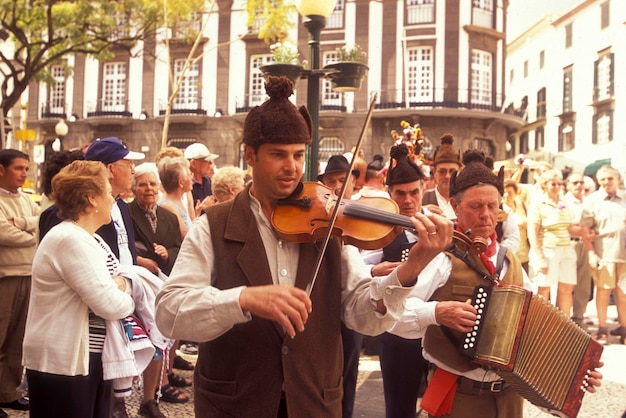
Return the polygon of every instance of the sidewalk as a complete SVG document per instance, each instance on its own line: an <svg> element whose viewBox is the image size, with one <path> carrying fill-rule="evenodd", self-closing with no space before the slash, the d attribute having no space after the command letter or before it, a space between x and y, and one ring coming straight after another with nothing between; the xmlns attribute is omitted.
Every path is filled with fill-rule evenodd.
<svg viewBox="0 0 626 418"><path fill-rule="evenodd" d="M623 413L626 409L626 345L620 345L617 337L611 337L609 345L605 346L603 354L604 367L600 370L604 376L603 383L596 394L586 394L577 418L621 418ZM361 355L355 407L354 418L384 418L384 399L381 373L377 356L369 356ZM193 406L193 391L189 388L181 389L190 395L191 399L187 404L170 404L162 402L160 406L161 411L169 418L189 418L194 417ZM141 418L137 413L141 400L141 392L136 388L131 397L126 400L127 410L130 418ZM530 403L525 402L524 418L547 418L552 416L541 411ZM589 332L593 335L597 329L597 319L595 315L595 306L589 305L588 313L595 324L589 327ZM618 325L611 319L616 318L615 306L610 306L609 311L609 327L613 328ZM28 418L28 413L6 410L11 418ZM176 370L180 375L192 378L193 372ZM194 361L194 356L184 355L187 360ZM427 413L421 413L418 418L427 418Z"/></svg>

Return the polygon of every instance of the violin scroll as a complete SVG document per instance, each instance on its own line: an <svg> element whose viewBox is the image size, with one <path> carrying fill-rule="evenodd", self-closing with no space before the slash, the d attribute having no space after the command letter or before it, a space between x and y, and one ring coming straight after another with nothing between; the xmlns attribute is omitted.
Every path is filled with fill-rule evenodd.
<svg viewBox="0 0 626 418"><path fill-rule="evenodd" d="M466 234L456 230L454 230L453 235L453 243L462 254L468 252L472 254L477 255L483 252L487 249L488 245L488 240L482 237L477 237L471 238Z"/></svg>

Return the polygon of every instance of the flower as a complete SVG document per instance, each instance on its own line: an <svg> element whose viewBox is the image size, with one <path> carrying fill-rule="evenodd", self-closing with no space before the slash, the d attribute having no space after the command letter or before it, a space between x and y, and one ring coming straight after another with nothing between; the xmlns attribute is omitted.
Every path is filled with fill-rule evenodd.
<svg viewBox="0 0 626 418"><path fill-rule="evenodd" d="M276 63L297 65L301 65L300 60L300 55L297 46L291 43L287 42L284 43L278 42L270 46L275 64Z"/></svg>
<svg viewBox="0 0 626 418"><path fill-rule="evenodd" d="M352 46L345 45L341 47L336 49L337 53L337 61L342 62L356 62L366 64L367 62L367 55L365 51L363 51L359 45L356 44Z"/></svg>

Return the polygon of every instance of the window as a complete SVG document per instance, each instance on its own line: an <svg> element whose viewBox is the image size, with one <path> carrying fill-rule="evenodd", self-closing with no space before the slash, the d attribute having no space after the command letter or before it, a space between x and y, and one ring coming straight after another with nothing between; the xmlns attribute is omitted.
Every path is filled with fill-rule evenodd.
<svg viewBox="0 0 626 418"><path fill-rule="evenodd" d="M338 0L333 11L330 16L326 20L326 29L334 29L343 28L344 24L344 13L345 5L344 7L345 0Z"/></svg>
<svg viewBox="0 0 626 418"><path fill-rule="evenodd" d="M607 28L610 24L610 3L611 2L607 1L606 2L600 5L601 15L601 17L600 28L603 29Z"/></svg>
<svg viewBox="0 0 626 418"><path fill-rule="evenodd" d="M433 98L433 54L432 47L416 47L408 49L408 96L410 102L432 102Z"/></svg>
<svg viewBox="0 0 626 418"><path fill-rule="evenodd" d="M126 110L126 64L118 62L110 62L103 65L103 106L101 110L107 112L117 112Z"/></svg>
<svg viewBox="0 0 626 418"><path fill-rule="evenodd" d="M535 132L535 145L534 150L539 150L545 147L545 136L544 127L542 126L543 127L538 127Z"/></svg>
<svg viewBox="0 0 626 418"><path fill-rule="evenodd" d="M472 51L471 76L471 104L485 104L490 105L492 101L492 56L490 52L474 49Z"/></svg>
<svg viewBox="0 0 626 418"><path fill-rule="evenodd" d="M545 50L541 50L539 54L539 69L543 69L545 64Z"/></svg>
<svg viewBox="0 0 626 418"><path fill-rule="evenodd" d="M435 0L406 0L406 14L407 24L413 24L434 23L435 17Z"/></svg>
<svg viewBox="0 0 626 418"><path fill-rule="evenodd" d="M569 121L562 124L559 128L559 137L558 152L564 152L569 151L574 149L574 140L575 136L574 126L573 122Z"/></svg>
<svg viewBox="0 0 626 418"><path fill-rule="evenodd" d="M613 96L613 70L614 66L613 53L604 53L594 62L594 100L599 101L608 99Z"/></svg>
<svg viewBox="0 0 626 418"><path fill-rule="evenodd" d="M592 143L597 144L606 144L612 141L613 127L613 115L612 111L607 111L594 115L593 120L593 128Z"/></svg>
<svg viewBox="0 0 626 418"><path fill-rule="evenodd" d="M546 88L544 87L537 92L537 111L536 118L538 119L547 117L546 116Z"/></svg>
<svg viewBox="0 0 626 418"><path fill-rule="evenodd" d="M343 154L345 151L345 144L337 137L332 136L328 136L320 139L319 148L319 161L327 161L331 156L336 155Z"/></svg>
<svg viewBox="0 0 626 418"><path fill-rule="evenodd" d="M493 0L472 0L472 24L478 26L490 28L493 28L494 24L493 4Z"/></svg>
<svg viewBox="0 0 626 418"><path fill-rule="evenodd" d="M261 66L271 63L273 59L271 55L252 55L251 60L250 71L249 75L250 79L249 86L249 97L248 106L252 107L254 106L261 105L265 100L266 96L265 87L264 89L265 81L260 69Z"/></svg>
<svg viewBox="0 0 626 418"><path fill-rule="evenodd" d="M524 132L520 135L519 142L519 147L520 153L526 154L529 150L529 136L528 132Z"/></svg>
<svg viewBox="0 0 626 418"><path fill-rule="evenodd" d="M573 80L572 82L573 75L573 67L571 66L564 69L563 80L563 113L572 112L573 110Z"/></svg>
<svg viewBox="0 0 626 418"><path fill-rule="evenodd" d="M49 93L49 100L47 112L48 114L63 115L66 113L65 106L65 90L66 86L65 71L64 67L60 65L51 66L51 75L54 81Z"/></svg>
<svg viewBox="0 0 626 418"><path fill-rule="evenodd" d="M183 75L183 70L186 60L182 59L179 59L174 62L174 72L175 80L178 81L182 75L182 82L178 94L174 100L173 107L175 109L185 109L189 110L194 109L200 109L199 96L199 65L197 62L191 63Z"/></svg>
<svg viewBox="0 0 626 418"><path fill-rule="evenodd" d="M325 78L323 78L322 85L322 89L321 104L322 108L327 109L341 109L342 105L342 99L341 94L336 92L332 91L332 83ZM338 61L338 55L336 51L332 50L333 51L327 51L323 53L323 65Z"/></svg>
<svg viewBox="0 0 626 418"><path fill-rule="evenodd" d="M488 139L484 138L474 138L474 139L468 149L476 149L484 152L486 156L494 156L494 147L492 141Z"/></svg>
<svg viewBox="0 0 626 418"><path fill-rule="evenodd" d="M573 33L572 23L570 23L565 26L565 48L570 48L572 45L573 41L572 36L573 36L572 31Z"/></svg>

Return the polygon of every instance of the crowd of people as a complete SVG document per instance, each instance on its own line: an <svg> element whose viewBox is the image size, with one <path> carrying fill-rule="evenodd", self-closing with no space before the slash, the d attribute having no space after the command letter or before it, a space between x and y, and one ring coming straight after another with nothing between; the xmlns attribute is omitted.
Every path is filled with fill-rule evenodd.
<svg viewBox="0 0 626 418"><path fill-rule="evenodd" d="M141 416L164 418L158 402L188 403L190 397L178 388L192 386L197 417L353 417L359 358L366 337L377 336L387 418L416 417L418 400L430 416L463 417L522 417L522 397L494 371L478 367L458 350L458 340L476 324L478 311L468 300L478 284L521 286L548 299L583 328L587 325L586 306L595 297L599 323L596 339L606 344L613 335L623 344L626 334L626 200L619 172L609 165L597 171L598 191L578 172L563 173L543 164L498 168L481 150L458 151L452 134L444 135L430 162L421 158L420 132L406 124L403 136L396 133L388 156L376 155L368 164L363 153L331 156L316 180L328 190L329 202L340 198L347 205L367 204L367 199L391 199L402 221L382 249L359 249L334 234L321 246L318 234L286 236L274 228L274 209L281 204L309 205L311 197L303 194L302 183L306 145L311 143L312 122L307 110L290 102L293 86L287 79L271 77L265 86L270 99L248 112L243 129L244 154L250 173L235 167L215 167L217 157L199 142L184 149L164 148L151 163L113 136L96 140L83 152L61 151L45 164L44 203L40 207L19 190L27 176L28 156L14 149L0 152L0 408L30 410L31 417L128 417L124 399L130 392L133 380L142 375L143 399L138 412ZM462 259L451 250L455 233L484 241L485 250ZM620 327L608 329L607 310L612 297L618 309ZM195 365L175 355L181 344L198 353ZM588 391L594 393L603 376L593 369L588 377ZM536 179L531 185L520 180L529 167ZM193 382L174 371L195 369Z"/></svg>

